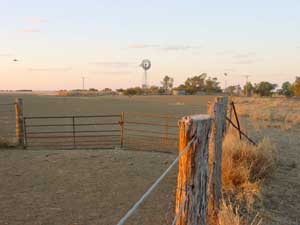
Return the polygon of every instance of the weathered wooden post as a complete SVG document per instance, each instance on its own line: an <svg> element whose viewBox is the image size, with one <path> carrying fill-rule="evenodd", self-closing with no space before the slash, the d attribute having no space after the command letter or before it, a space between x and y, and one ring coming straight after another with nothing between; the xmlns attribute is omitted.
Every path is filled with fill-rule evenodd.
<svg viewBox="0 0 300 225"><path fill-rule="evenodd" d="M179 122L179 136L180 140L179 145L179 153L180 155L191 140L192 142L189 150L183 154L179 161L179 169L177 181L176 200L176 205L175 212L177 216L176 225L207 225L207 214L208 200L207 196L208 180L208 151L209 135L211 127L211 118L207 115L194 115L196 116L184 117Z"/></svg>
<svg viewBox="0 0 300 225"><path fill-rule="evenodd" d="M16 137L18 144L24 147L25 146L24 139L24 124L23 107L23 100L21 98L17 98L16 100L15 98L15 107L16 125Z"/></svg>
<svg viewBox="0 0 300 225"><path fill-rule="evenodd" d="M222 198L222 147L223 137L226 127L227 105L228 101L228 97L218 97L208 106L208 112L213 119L211 135L210 150L210 156L212 159L212 169L210 181L210 192L212 203L212 207L215 215L217 215L219 208L220 202Z"/></svg>

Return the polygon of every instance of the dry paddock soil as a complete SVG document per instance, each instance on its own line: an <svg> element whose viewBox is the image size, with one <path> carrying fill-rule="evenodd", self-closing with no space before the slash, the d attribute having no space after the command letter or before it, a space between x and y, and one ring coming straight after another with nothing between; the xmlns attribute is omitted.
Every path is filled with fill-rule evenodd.
<svg viewBox="0 0 300 225"><path fill-rule="evenodd" d="M114 150L105 150L97 151L93 150L51 151L36 150L36 151L9 150L0 152L0 225L95 225L101 224L105 225L116 224L123 215L174 159L176 155L159 153ZM159 187L133 216L127 224L170 224L173 213L172 207L176 177L176 168L163 182Z"/></svg>
<svg viewBox="0 0 300 225"><path fill-rule="evenodd" d="M53 150L49 151L43 150L0 150L0 225L114 225L119 220L133 204L168 166L176 156L174 154L120 150ZM277 165L273 174L264 181L261 201L263 224L272 225L300 225L300 213L300 175L299 130L285 134L276 129L267 129L262 131L266 136L270 136L277 146L279 151ZM128 223L133 225L170 224L172 220L177 167L169 174L159 187L132 217Z"/></svg>
<svg viewBox="0 0 300 225"><path fill-rule="evenodd" d="M122 150L24 150L0 149L0 225L111 225L115 224L168 166L177 155L165 153ZM276 145L278 150L276 167L272 175L264 181L260 204L263 224L270 225L300 225L300 219L300 146L300 128L296 126L288 130L269 127L264 127L257 131L253 128L248 130L250 136L258 140L265 136L269 137ZM158 113L170 113L179 115L206 111L206 103L211 97L177 97L105 98L101 99L95 98L58 98L47 96L24 96L26 115L34 115L59 113L62 115L87 113L91 111L120 112L125 107L127 111L132 111ZM171 224L172 219L177 168L174 168L158 188L132 217L128 224L138 225ZM0 101L7 97L0 96ZM9 96L10 100L16 96Z"/></svg>

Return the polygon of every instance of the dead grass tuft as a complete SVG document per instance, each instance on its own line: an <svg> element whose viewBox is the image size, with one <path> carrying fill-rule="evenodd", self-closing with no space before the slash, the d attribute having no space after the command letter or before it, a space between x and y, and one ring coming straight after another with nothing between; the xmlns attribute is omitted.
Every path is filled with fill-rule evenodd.
<svg viewBox="0 0 300 225"><path fill-rule="evenodd" d="M275 156L276 149L269 139L264 139L255 147L244 140L240 140L235 130L229 130L224 139L223 144L222 169L222 177L223 193L225 198L231 199L231 201L222 201L221 209L218 215L218 222L214 222L213 224L225 225L230 224L237 225L248 224L244 217L245 212L252 212L254 203L257 197L259 197L261 181L270 174L276 161ZM260 224L260 220L258 222L254 222L250 224Z"/></svg>
<svg viewBox="0 0 300 225"><path fill-rule="evenodd" d="M238 208L234 208L232 205L232 203L227 203L224 201L222 201L220 209L218 216L218 219L217 224L220 225L238 225L245 224L245 223L239 215L238 210Z"/></svg>
<svg viewBox="0 0 300 225"><path fill-rule="evenodd" d="M239 215L238 208L233 206L231 202L229 201L227 201L227 202L223 200L221 204L219 213L218 217L218 221L215 223L218 225L248 225L246 224L255 225L261 225L262 223L262 218L257 213L256 215L253 219L253 220L249 222L245 219L240 216Z"/></svg>

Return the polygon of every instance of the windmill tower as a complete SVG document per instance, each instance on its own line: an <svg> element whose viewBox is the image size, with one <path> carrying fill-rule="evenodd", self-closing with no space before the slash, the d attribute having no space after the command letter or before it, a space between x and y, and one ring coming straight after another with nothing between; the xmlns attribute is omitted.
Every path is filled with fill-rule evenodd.
<svg viewBox="0 0 300 225"><path fill-rule="evenodd" d="M151 68L151 64L150 60L146 59L144 59L140 65L144 70L144 75L142 84L142 88L146 89L147 87L148 89L148 82L147 71Z"/></svg>

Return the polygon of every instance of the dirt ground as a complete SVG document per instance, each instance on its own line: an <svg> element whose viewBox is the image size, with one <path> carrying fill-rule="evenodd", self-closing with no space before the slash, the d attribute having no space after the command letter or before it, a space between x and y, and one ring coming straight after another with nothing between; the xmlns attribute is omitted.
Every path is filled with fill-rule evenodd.
<svg viewBox="0 0 300 225"><path fill-rule="evenodd" d="M276 167L273 173L263 183L262 197L263 211L262 216L265 222L262 224L279 225L285 224L292 225L300 225L300 205L299 201L300 197L300 134L300 129L295 127L289 131L284 132L283 130L272 128L263 129L261 132L265 137L269 137L276 145L278 150Z"/></svg>
<svg viewBox="0 0 300 225"><path fill-rule="evenodd" d="M265 137L270 139L277 149L275 167L271 174L263 181L262 186L261 194L258 198L256 211L257 210L258 214L263 220L263 225L281 225L285 224L290 225L300 225L300 206L299 202L300 196L300 141L299 137L300 131L300 127L294 126L286 130L281 128L277 128L278 122L255 122L255 126L253 126L253 121L243 118L243 127L247 127L247 133L257 141Z"/></svg>
<svg viewBox="0 0 300 225"><path fill-rule="evenodd" d="M0 149L0 225L111 225L115 224L168 166L177 155L158 152L150 152L115 150L73 150L69 151L59 150L4 150ZM278 149L276 167L273 172L264 182L262 186L262 193L258 202L264 225L300 225L300 219L300 138L300 125L279 126L280 121L273 122L257 121L253 123L244 118L244 127L248 128L247 133L256 140L268 136ZM202 113L206 111L206 103L213 97L185 96L142 97L92 98L59 98L51 96L24 96L25 115L52 115L57 113L61 115L76 114L95 114L92 112L115 112L126 111L150 113L163 113L179 115ZM133 225L170 224L173 216L173 208L177 169L175 167L172 172L134 215L128 223ZM0 96L0 100L7 100L7 96Z"/></svg>
<svg viewBox="0 0 300 225"><path fill-rule="evenodd" d="M0 225L93 225L99 224L108 225L115 224L175 158L175 154L117 150L89 150L53 151L37 150L33 151L27 150L0 150ZM264 181L261 198L259 202L261 209L261 216L265 225L279 225L283 224L298 225L300 220L299 216L300 208L299 202L300 196L300 152L299 127L284 133L281 129L267 128L251 135L256 138L267 136L277 145L278 151L277 165L272 175ZM173 216L174 191L177 168L174 168L172 172L135 214L127 224L170 224Z"/></svg>
<svg viewBox="0 0 300 225"><path fill-rule="evenodd" d="M176 156L171 154L116 150L86 151L82 150L60 151L0 150L0 225L96 225L100 224L107 225L116 224L119 220L134 203L167 167ZM173 202L177 167L172 172L136 213L127 224L171 224L170 220L173 215L173 208L171 207Z"/></svg>

